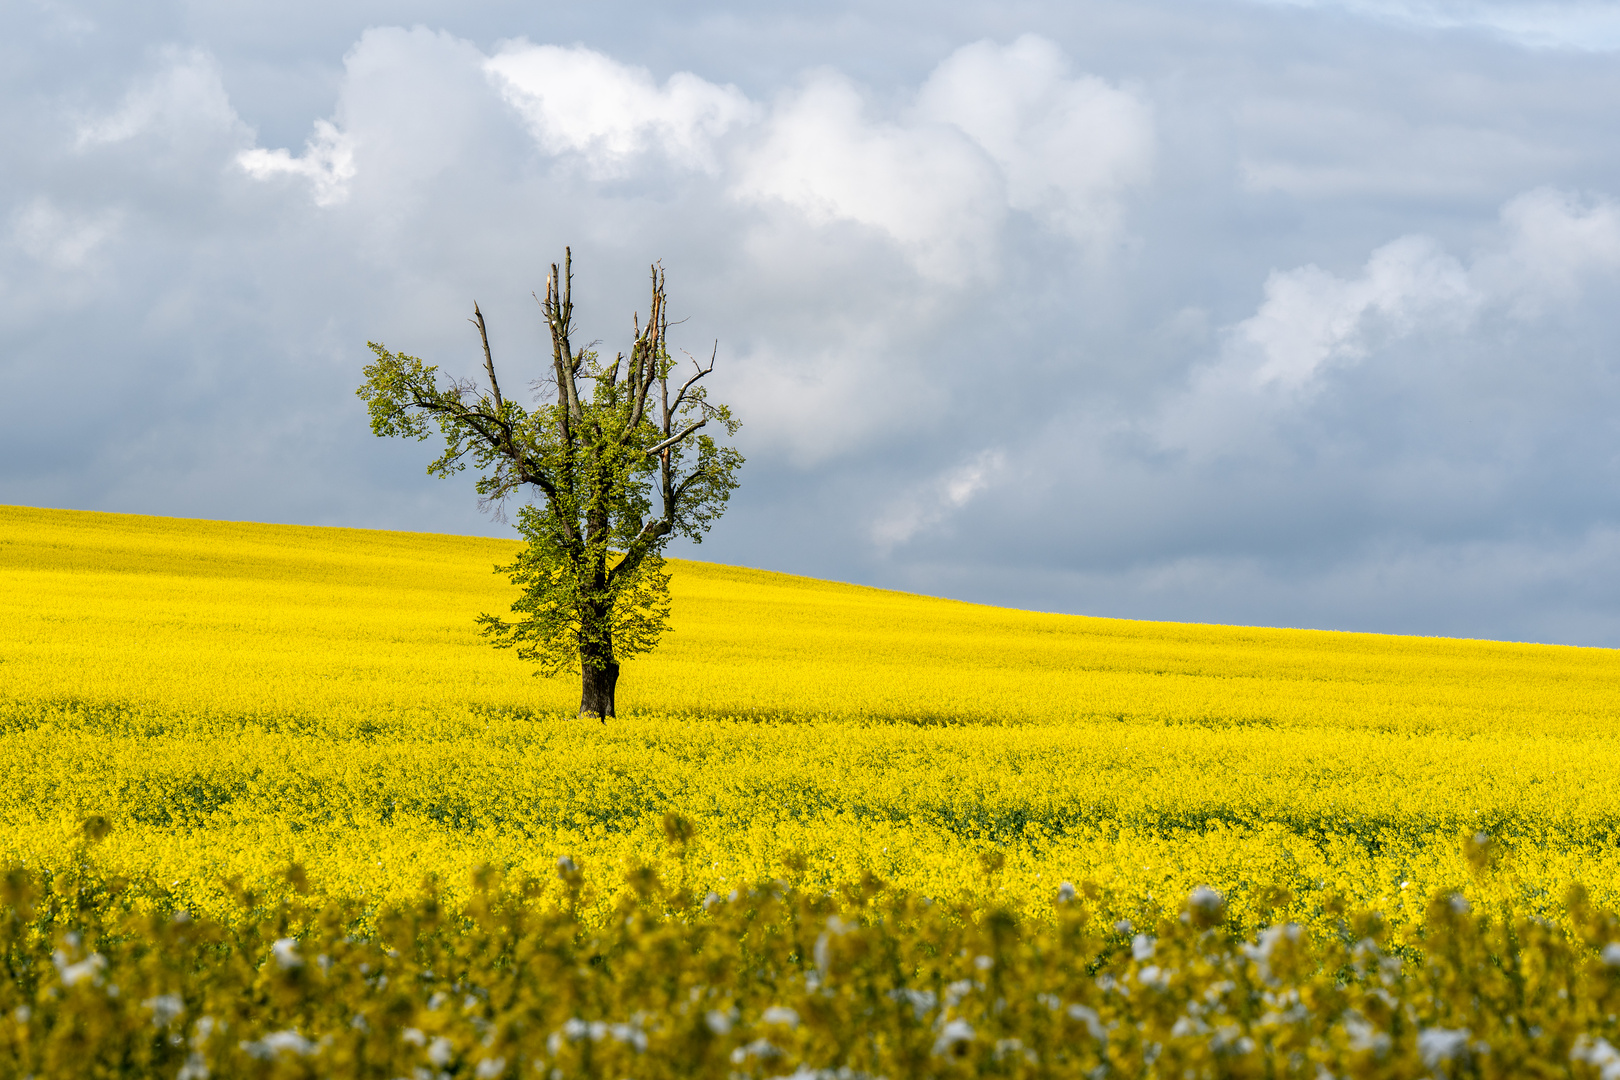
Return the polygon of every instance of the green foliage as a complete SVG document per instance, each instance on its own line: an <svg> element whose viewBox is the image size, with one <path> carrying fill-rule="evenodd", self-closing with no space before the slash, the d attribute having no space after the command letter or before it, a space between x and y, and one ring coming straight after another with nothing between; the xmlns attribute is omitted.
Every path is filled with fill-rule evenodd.
<svg viewBox="0 0 1620 1080"><path fill-rule="evenodd" d="M526 505L518 510L518 528L528 543L513 564L496 567L524 590L511 607L522 618L511 622L486 613L477 618L483 632L499 648L515 648L519 658L537 665L536 675L551 676L579 670L580 644L594 634L596 643L611 641L613 657L620 658L650 651L668 627L670 614L669 579L662 556L652 552L627 573L610 578L606 588L596 587L594 574L580 572L564 556L548 531L545 517ZM579 612L605 607L608 618L595 623L582 622Z"/></svg>
<svg viewBox="0 0 1620 1080"><path fill-rule="evenodd" d="M652 649L669 622L668 580L660 553L673 535L700 541L727 504L743 460L736 450L718 443L710 432L734 434L739 425L726 406L712 403L700 381L714 369L700 365L675 387L676 364L668 351L663 272L653 267L651 308L644 326L637 318L632 349L604 365L596 351L572 347L571 259L549 279L544 307L553 343L552 400L529 409L502 397L481 312L475 307L475 323L483 340L487 388L462 380L441 385L435 366L375 343L359 395L367 404L375 435L427 439L436 425L445 449L428 467L431 474L444 478L471 466L480 473L476 488L484 505L500 505L515 493L532 492L538 499L518 510L518 526L528 545L517 561L497 569L523 588L510 621L485 613L478 620L495 645L514 649L547 676L568 670L616 674L618 658ZM606 712L612 708L611 681L607 685Z"/></svg>

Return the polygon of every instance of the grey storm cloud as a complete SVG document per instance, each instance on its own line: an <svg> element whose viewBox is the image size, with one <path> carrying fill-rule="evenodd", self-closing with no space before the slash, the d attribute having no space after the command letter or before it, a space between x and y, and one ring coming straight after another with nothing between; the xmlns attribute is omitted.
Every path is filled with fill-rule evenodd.
<svg viewBox="0 0 1620 1080"><path fill-rule="evenodd" d="M743 417L744 488L708 543L678 554L1019 606L1107 615L1620 644L1620 356L1620 177L1613 101L1620 100L1620 26L1608 5L1320 2L788 6L307 4L13 5L0 32L0 380L0 501L148 513L505 534L465 486L424 477L425 449L371 439L354 391L368 338L473 375L472 300L483 305L506 381L539 376L545 345L531 295L565 244L573 246L586 336L615 348L645 296L648 263L663 260L686 349L719 357L716 392Z"/></svg>

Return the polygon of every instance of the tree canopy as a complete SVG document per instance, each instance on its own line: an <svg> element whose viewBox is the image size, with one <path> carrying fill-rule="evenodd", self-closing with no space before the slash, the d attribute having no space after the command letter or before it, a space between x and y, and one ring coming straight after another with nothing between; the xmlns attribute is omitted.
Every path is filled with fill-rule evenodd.
<svg viewBox="0 0 1620 1080"><path fill-rule="evenodd" d="M496 647L513 648L543 676L578 670L582 678L581 715L612 716L620 659L652 649L669 625L669 588L662 551L674 535L700 542L726 505L744 459L714 436L734 434L739 425L725 405L710 402L703 380L714 371L715 355L683 372L669 353L664 270L651 268L651 300L646 319L634 317L631 349L604 363L592 347L576 348L570 249L560 267L553 263L541 305L552 340L551 370L532 385L536 399L530 409L502 395L483 314L475 302L472 320L479 333L487 387L467 379L440 381L436 366L368 341L375 357L357 394L366 401L375 435L427 439L436 427L445 447L427 471L443 478L474 467L481 506L498 509L512 496L527 496L517 512L517 526L526 543L513 564L497 568L523 588L508 619L483 613L477 621Z"/></svg>

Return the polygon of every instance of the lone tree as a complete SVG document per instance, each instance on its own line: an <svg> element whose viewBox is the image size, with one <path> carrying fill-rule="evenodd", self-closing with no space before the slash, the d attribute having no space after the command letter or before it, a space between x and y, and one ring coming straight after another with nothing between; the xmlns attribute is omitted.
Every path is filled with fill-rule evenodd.
<svg viewBox="0 0 1620 1080"><path fill-rule="evenodd" d="M426 439L435 423L446 446L427 471L443 478L472 465L482 473L477 483L481 508L498 507L512 494L526 491L533 500L518 509L518 528L527 542L514 563L495 568L523 587L510 621L482 613L477 621L498 648L514 647L546 677L578 670L583 684L579 715L605 718L615 714L615 691L622 658L650 650L668 626L669 597L662 550L674 534L699 541L723 511L743 460L737 450L719 445L709 432L739 428L726 406L710 403L700 382L713 371L714 357L680 379L668 350L664 270L652 266L650 307L645 323L636 315L631 351L604 365L591 347L575 348L570 249L561 269L553 263L541 306L550 331L552 350L550 375L531 384L536 403L532 411L502 396L482 314L475 302L473 319L482 343L487 388L465 379L441 387L435 367L369 342L375 357L357 394L367 402L374 434Z"/></svg>

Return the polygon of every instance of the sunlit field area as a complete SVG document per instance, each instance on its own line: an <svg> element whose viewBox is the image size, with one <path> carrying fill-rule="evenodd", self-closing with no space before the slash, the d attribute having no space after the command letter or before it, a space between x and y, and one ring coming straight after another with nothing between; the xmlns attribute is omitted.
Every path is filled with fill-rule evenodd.
<svg viewBox="0 0 1620 1080"><path fill-rule="evenodd" d="M0 856L8 870L0 1048L0 1075L80 1075L91 1046L109 1075L739 1075L1528 1075L1619 1075L1620 937L1609 914L1620 900L1620 655L1600 649L1124 621L1018 612L701 563L673 562L674 629L658 652L625 664L614 721L573 720L578 683L542 680L476 635L475 615L506 610L514 588L491 571L516 545L478 538L196 521L0 507Z"/></svg>

